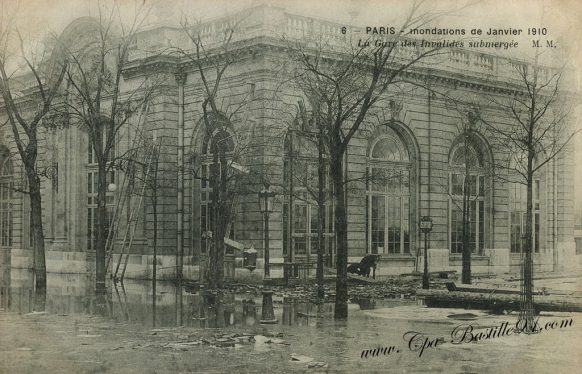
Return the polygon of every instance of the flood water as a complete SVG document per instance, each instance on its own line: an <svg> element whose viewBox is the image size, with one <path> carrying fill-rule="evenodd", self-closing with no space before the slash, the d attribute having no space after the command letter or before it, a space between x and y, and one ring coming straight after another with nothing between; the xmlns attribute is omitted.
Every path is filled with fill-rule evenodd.
<svg viewBox="0 0 582 374"><path fill-rule="evenodd" d="M552 321L573 320L568 327L544 330L534 335L517 334L454 344L451 333L457 328L471 326L475 334L507 322L511 327L517 323L517 314L493 315L483 311L472 310L427 308L416 300L396 299L381 300L359 299L349 305L349 319L345 321L333 321L333 304L313 304L285 298L276 293L273 297L277 324L262 327L263 331L281 333L288 345L252 345L243 348L243 353L261 356L268 353L269 359L288 363L291 353L308 356L330 364L330 368L368 372L440 372L461 373L550 372L552 367L560 367L559 372L577 372L582 365L579 344L582 333L582 315L575 313L555 313L541 315L540 326ZM181 326L197 328L251 328L260 326L262 299L260 292L225 293L217 295L202 291L191 291L167 282L157 282L154 300L151 281L139 281L129 280L111 287L111 293L101 300L92 295L93 283L86 276L75 274L49 274L46 298L40 304L49 313L63 315L100 314L114 321L159 328ZM26 314L40 308L32 287L33 279L30 271L14 270L8 272L4 269L0 291L0 310ZM394 347L392 353L362 358L362 351L384 347ZM421 353L417 343L436 341L440 337L444 340L435 347L426 347ZM419 337L411 343L410 338L415 332Z"/></svg>

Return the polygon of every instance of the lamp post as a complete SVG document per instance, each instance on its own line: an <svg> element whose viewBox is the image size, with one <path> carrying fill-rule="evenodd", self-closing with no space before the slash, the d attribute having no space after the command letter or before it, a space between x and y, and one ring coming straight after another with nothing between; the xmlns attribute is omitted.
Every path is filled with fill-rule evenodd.
<svg viewBox="0 0 582 374"><path fill-rule="evenodd" d="M264 279L266 280L270 278L269 260L269 215L273 210L273 204L275 192L270 190L270 186L268 182L265 182L263 190L258 193L260 208L261 213L263 214L264 224Z"/></svg>
<svg viewBox="0 0 582 374"><path fill-rule="evenodd" d="M268 182L264 182L264 188L258 194L261 214L263 214L264 222L264 283L266 284L270 277L269 264L269 215L273 210L273 205L275 193L270 190L270 186ZM263 300L262 301L262 309L261 318L259 322L263 324L270 324L277 323L277 319L275 318L272 300L272 291L264 288L262 291Z"/></svg>
<svg viewBox="0 0 582 374"><path fill-rule="evenodd" d="M420 230L424 233L424 269L422 281L422 289L429 289L428 261L428 235L432 229L433 223L431 218L427 216L423 216L419 222L419 226Z"/></svg>

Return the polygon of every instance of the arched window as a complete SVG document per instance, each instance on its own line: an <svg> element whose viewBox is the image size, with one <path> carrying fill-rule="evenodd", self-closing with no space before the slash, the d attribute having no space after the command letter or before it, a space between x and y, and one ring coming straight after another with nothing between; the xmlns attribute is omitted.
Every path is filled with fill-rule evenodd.
<svg viewBox="0 0 582 374"><path fill-rule="evenodd" d="M483 156L470 137L453 146L449 160L449 209L450 247L451 253L463 253L463 216L467 225L468 244L472 253L482 253L485 242L485 193L486 189ZM465 215L462 214L465 209Z"/></svg>
<svg viewBox="0 0 582 374"><path fill-rule="evenodd" d="M87 149L87 250L94 250L97 231L97 206L98 184L98 169L97 158L91 141L89 138ZM113 217L114 203L114 193L107 189L106 193L107 219L108 223L107 228L109 231L109 225ZM106 184L116 183L116 178L115 171L112 170L107 173L106 180ZM115 140L109 154L109 160L115 159L116 148L115 145ZM107 131L103 130L102 135L103 139L101 144L106 144L107 136ZM108 236L108 230L104 235Z"/></svg>
<svg viewBox="0 0 582 374"><path fill-rule="evenodd" d="M212 168L214 161L214 157L215 152L223 152L228 159L232 158L235 147L234 137L223 127L220 127L204 140L202 149L200 183L200 227L202 236L201 251L203 253L207 252L211 244L211 234L213 221L212 212L213 203L212 202L212 194L213 190L212 181ZM227 237L234 240L234 219L232 219L230 227L227 230ZM224 182L219 174L218 179L215 183L218 185ZM227 253L232 253L232 247L226 246ZM220 166L220 160L219 158L217 169L220 173L222 169Z"/></svg>
<svg viewBox="0 0 582 374"><path fill-rule="evenodd" d="M6 158L0 166L0 247L11 247L13 240L12 225L13 221L12 208L12 202L14 182L13 179L13 165L11 160Z"/></svg>
<svg viewBox="0 0 582 374"><path fill-rule="evenodd" d="M367 252L374 254L401 254L410 253L410 170L411 164L408 149L395 131L387 129L387 132L374 142L370 148L366 178L367 185L366 218Z"/></svg>
<svg viewBox="0 0 582 374"><path fill-rule="evenodd" d="M323 154L324 163L320 166L319 159L319 151L317 145L317 138L307 133L289 131L285 139L284 148L283 180L284 184L283 213L283 255L288 256L291 248L294 262L303 260L307 261L318 253L318 200L319 185L318 172L321 167L324 171L324 195L322 203L324 212L322 222L324 241L323 253L329 266L331 263L334 241L333 218L333 206L331 196L331 182L327 155Z"/></svg>

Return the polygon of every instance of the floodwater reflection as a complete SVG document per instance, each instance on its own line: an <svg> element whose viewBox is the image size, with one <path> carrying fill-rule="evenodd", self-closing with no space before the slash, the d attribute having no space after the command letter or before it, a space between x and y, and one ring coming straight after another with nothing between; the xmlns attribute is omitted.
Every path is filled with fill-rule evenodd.
<svg viewBox="0 0 582 374"><path fill-rule="evenodd" d="M288 362L290 352L330 363L330 367L357 372L383 372L396 371L417 372L507 372L506 362L523 362L524 368L529 370L531 360L535 358L545 373L559 362L566 372L579 372L579 366L570 359L578 356L580 333L578 328L563 329L534 336L510 336L483 342L456 345L448 343L426 351L422 358L410 350L402 335L409 331L418 331L429 337L449 336L456 325L469 324L480 330L506 322L515 323L518 315L497 316L474 310L428 308L412 300L353 298L349 306L350 319L342 321L333 321L333 303L314 304L282 296L276 291L273 297L275 316L279 322L264 329L255 329L256 334L279 333L286 344L256 344L227 352L234 361L236 354L256 354L257 359L265 359L262 351L270 351L268 360L277 360L281 368ZM94 281L87 276L76 274L48 274L48 286L44 295L34 292L32 275L29 271L0 269L0 309L24 314L43 309L52 314L101 314L116 321L151 327L165 327L182 326L201 328L258 327L261 316L262 296L258 291L238 292L211 292L207 290L190 292L169 282L157 282L155 294L151 281L129 281L109 285L109 293L98 297L93 293ZM362 351L387 346L396 346L401 350L401 354L363 359ZM574 313L543 317L543 323L550 318L574 318L576 327L582 314Z"/></svg>
<svg viewBox="0 0 582 374"><path fill-rule="evenodd" d="M84 274L48 274L46 290L35 290L32 272L20 269L2 270L2 283L0 283L0 306L4 310L26 314L35 311L45 311L49 313L62 315L85 314L104 316L116 321L155 327L168 327L181 326L203 328L222 328L232 326L257 326L261 315L262 302L261 293L254 291L232 293L227 291L214 292L209 290L189 292L171 282L161 281L156 282L154 295L152 281L127 280L123 283L108 283L109 292L103 295L96 295L94 291L94 280ZM274 308L275 316L281 325L315 327L321 326L323 320L333 319L333 303L306 303L295 299L275 297ZM378 302L368 299L359 299L349 307L363 310L374 308Z"/></svg>

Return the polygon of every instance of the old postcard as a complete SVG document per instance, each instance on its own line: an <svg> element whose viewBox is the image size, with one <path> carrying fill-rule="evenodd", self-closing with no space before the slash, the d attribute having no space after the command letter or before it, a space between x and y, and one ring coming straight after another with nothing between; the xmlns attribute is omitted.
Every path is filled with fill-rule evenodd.
<svg viewBox="0 0 582 374"><path fill-rule="evenodd" d="M288 0L193 1L123 0L5 0L0 6L0 373L261 373L282 372L371 373L576 373L582 365L582 184L581 63L582 7L576 1L540 0L363 0L292 1Z"/></svg>

